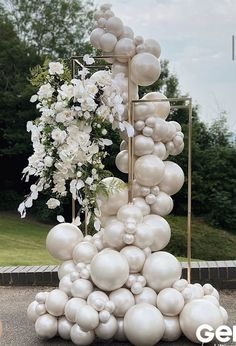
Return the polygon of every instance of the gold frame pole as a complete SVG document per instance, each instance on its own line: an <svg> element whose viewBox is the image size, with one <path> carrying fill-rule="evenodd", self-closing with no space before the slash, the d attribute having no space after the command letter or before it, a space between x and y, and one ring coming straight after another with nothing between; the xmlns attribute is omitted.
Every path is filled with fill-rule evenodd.
<svg viewBox="0 0 236 346"><path fill-rule="evenodd" d="M129 203L133 203L133 180L134 176L133 172L134 168L134 142L133 137L129 137L128 140L128 201ZM131 93L131 69L130 62L131 64L131 59L129 56L128 65L128 120L129 124L134 125L133 114L133 107Z"/></svg>

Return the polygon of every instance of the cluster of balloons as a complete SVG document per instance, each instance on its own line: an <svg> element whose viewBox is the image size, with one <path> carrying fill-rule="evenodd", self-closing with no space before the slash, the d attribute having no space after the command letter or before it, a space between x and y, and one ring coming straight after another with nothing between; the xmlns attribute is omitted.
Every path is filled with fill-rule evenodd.
<svg viewBox="0 0 236 346"><path fill-rule="evenodd" d="M101 212L101 230L93 235L84 236L78 227L72 224L62 223L52 228L47 236L46 245L51 255L62 261L58 271L59 281L59 288L51 291L38 293L28 308L28 318L35 323L35 329L38 336L44 339L52 338L57 335L78 345L91 345L96 337L105 340L114 339L120 341L127 341L138 346L153 346L161 340L170 342L176 340L183 334L193 342L197 342L196 331L201 324L208 324L215 328L227 322L228 316L226 310L220 305L218 291L211 285L191 284L181 277L182 271L180 263L174 256L163 250L170 241L171 233L170 226L163 216L168 215L173 207L172 195L178 192L184 183L184 175L182 169L175 163L166 160L169 155L178 155L184 148L182 128L176 121L165 121L171 109L168 101L153 102L153 100L166 100L165 96L157 92L146 94L134 109L135 130L134 143L134 197L132 203L128 203L128 187L118 190L112 189L113 185L125 185L117 178L107 178L103 180L110 195L97 195ZM103 5L96 14L97 26L92 33L90 39L93 46L110 55L114 80L121 87L124 105L128 103L128 59L131 58L131 90L133 99L138 99L138 85L149 85L156 81L160 74L160 65L158 59L160 55L160 45L154 40L145 40L141 37L135 37L131 28L124 26L121 20L114 15L109 5ZM116 165L123 172L128 173L127 136L122 132L121 150L116 159Z"/></svg>

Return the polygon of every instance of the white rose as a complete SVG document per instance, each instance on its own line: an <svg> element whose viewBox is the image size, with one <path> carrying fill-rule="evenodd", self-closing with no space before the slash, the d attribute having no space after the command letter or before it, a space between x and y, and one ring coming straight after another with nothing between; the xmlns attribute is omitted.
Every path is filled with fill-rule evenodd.
<svg viewBox="0 0 236 346"><path fill-rule="evenodd" d="M53 158L49 156L46 156L44 159L45 166L47 167L51 167L53 163Z"/></svg>
<svg viewBox="0 0 236 346"><path fill-rule="evenodd" d="M39 88L38 95L40 99L44 98L48 98L52 97L52 95L54 91L54 90L49 83L43 85Z"/></svg>
<svg viewBox="0 0 236 346"><path fill-rule="evenodd" d="M54 198L50 198L46 203L49 209L54 209L60 205L60 201L59 200Z"/></svg>
<svg viewBox="0 0 236 346"><path fill-rule="evenodd" d="M54 141L60 144L62 144L65 140L67 136L66 132L57 128L53 130L51 136L53 140L54 138Z"/></svg>
<svg viewBox="0 0 236 346"><path fill-rule="evenodd" d="M92 177L88 177L85 181L85 182L87 185L91 185L93 182L93 178Z"/></svg>
<svg viewBox="0 0 236 346"><path fill-rule="evenodd" d="M52 75L58 74L59 75L64 73L64 68L62 64L57 62L50 62L49 65L49 74Z"/></svg>

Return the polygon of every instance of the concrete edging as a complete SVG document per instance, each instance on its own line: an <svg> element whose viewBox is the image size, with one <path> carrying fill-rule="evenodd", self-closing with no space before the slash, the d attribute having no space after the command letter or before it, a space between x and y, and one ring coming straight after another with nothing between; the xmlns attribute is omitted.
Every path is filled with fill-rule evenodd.
<svg viewBox="0 0 236 346"><path fill-rule="evenodd" d="M58 272L58 266L54 265L46 265L42 266L26 266L4 267L0 267L0 285L5 286L50 286L55 287L59 285ZM197 282L201 284L210 283L218 289L236 289L236 261L210 261L192 262L192 284ZM187 278L187 269L188 265L187 262L180 262L183 270L182 275L183 278Z"/></svg>

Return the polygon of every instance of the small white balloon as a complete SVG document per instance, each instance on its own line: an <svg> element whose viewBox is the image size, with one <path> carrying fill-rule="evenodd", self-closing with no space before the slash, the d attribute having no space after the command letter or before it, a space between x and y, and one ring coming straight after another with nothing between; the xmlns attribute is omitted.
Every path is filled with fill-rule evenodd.
<svg viewBox="0 0 236 346"><path fill-rule="evenodd" d="M120 38L126 38L124 37L132 39L134 38L134 34L133 30L129 27L128 26L124 26L123 29L123 34L118 38L122 39Z"/></svg>
<svg viewBox="0 0 236 346"><path fill-rule="evenodd" d="M154 149L154 142L152 138L141 135L138 135L134 137L134 151L135 155L140 156L146 155L152 153Z"/></svg>
<svg viewBox="0 0 236 346"><path fill-rule="evenodd" d="M93 47L95 47L97 49L101 49L100 44L100 39L105 33L105 31L101 28L97 28L93 30L90 35L90 41Z"/></svg>
<svg viewBox="0 0 236 346"><path fill-rule="evenodd" d="M58 328L57 327L57 318L49 314L46 314L41 316L36 320L35 325L35 329L36 333L40 338L45 339L50 339L54 337L57 333Z"/></svg>
<svg viewBox="0 0 236 346"><path fill-rule="evenodd" d="M117 154L115 161L115 163L118 169L123 173L128 173L128 167L129 157L128 150L123 150Z"/></svg>
<svg viewBox="0 0 236 346"><path fill-rule="evenodd" d="M166 151L167 153L165 145L161 142L156 142L158 143L154 143L154 147L152 153L154 155L155 155L162 160L164 160L164 159L166 155Z"/></svg>
<svg viewBox="0 0 236 346"><path fill-rule="evenodd" d="M184 279L180 279L180 280L175 281L172 287L174 288L180 292L182 292L188 285L188 281Z"/></svg>
<svg viewBox="0 0 236 346"><path fill-rule="evenodd" d="M75 271L75 262L74 264L73 260L68 260L66 261L65 261L61 264L60 265L58 269L58 275L60 281L65 275L69 274L74 271Z"/></svg>
<svg viewBox="0 0 236 346"><path fill-rule="evenodd" d="M83 305L78 311L76 315L76 321L83 331L87 332L92 330L96 328L99 324L99 317L98 313L92 306L88 305Z"/></svg>
<svg viewBox="0 0 236 346"><path fill-rule="evenodd" d="M129 269L130 273L136 273L141 272L142 269L146 258L142 250L139 248L135 246L125 246L121 251L121 253L125 256L127 260L129 265Z"/></svg>
<svg viewBox="0 0 236 346"><path fill-rule="evenodd" d="M75 262L76 263L82 262L87 264L90 263L92 259L97 253L98 252L96 247L92 243L87 241L83 241L76 245L73 251L73 259Z"/></svg>
<svg viewBox="0 0 236 346"><path fill-rule="evenodd" d="M136 223L141 222L142 222L143 218L143 217L141 210L136 206L131 204L125 204L127 205L123 205L118 211L117 215L117 219L121 221L121 222L125 222L129 220L127 219L132 219L133 222L133 219Z"/></svg>
<svg viewBox="0 0 236 346"><path fill-rule="evenodd" d="M139 53L141 54L137 54L132 58L131 63L131 78L134 83L141 86L147 86L152 84L157 81L160 75L161 71L160 63L158 59L153 55L149 53Z"/></svg>
<svg viewBox="0 0 236 346"><path fill-rule="evenodd" d="M141 102L140 103L136 103L134 107L134 118L136 122L140 121L144 121L151 116L154 115L155 109L154 105L152 103L148 102L149 103ZM145 122L144 124L144 125L142 129L145 127Z"/></svg>
<svg viewBox="0 0 236 346"><path fill-rule="evenodd" d="M128 289L124 288L120 288L120 289L114 291L110 293L109 298L114 304L115 305L115 309L113 313L115 317L123 317L128 310L135 304L135 300L133 295Z"/></svg>
<svg viewBox="0 0 236 346"><path fill-rule="evenodd" d="M184 183L184 175L183 171L181 167L175 163L170 161L165 161L164 164L165 165L163 178L162 179L159 185L160 190L168 194L168 195L172 195L175 194L180 190Z"/></svg>
<svg viewBox="0 0 236 346"><path fill-rule="evenodd" d="M122 318L117 318L118 329L117 330L116 334L114 335L114 339L120 341L125 341L127 340L124 330L124 319Z"/></svg>
<svg viewBox="0 0 236 346"><path fill-rule="evenodd" d="M177 316L182 310L184 306L184 299L181 293L175 289L173 288L166 288L162 290L158 293L157 300L157 308L161 311L163 315L170 316Z"/></svg>
<svg viewBox="0 0 236 346"><path fill-rule="evenodd" d="M169 195L162 191L160 191L158 195L157 197L156 195L155 201L152 205L151 203L151 210L153 214L156 214L161 216L165 216L169 214L172 211L173 207L173 201L171 197Z"/></svg>
<svg viewBox="0 0 236 346"><path fill-rule="evenodd" d="M107 310L103 310L99 312L99 319L101 323L107 323L107 322L109 319L111 315L110 312L107 311Z"/></svg>
<svg viewBox="0 0 236 346"><path fill-rule="evenodd" d="M139 282L135 282L131 287L131 291L134 295L142 293L143 289L143 287L141 283Z"/></svg>
<svg viewBox="0 0 236 346"><path fill-rule="evenodd" d="M92 306L92 307L98 311L99 311L101 307L101 311L102 310L104 309L105 305L109 300L108 295L101 291L94 291L88 296L87 303Z"/></svg>
<svg viewBox="0 0 236 346"><path fill-rule="evenodd" d="M63 276L59 283L59 289L66 293L70 298L71 295L71 288L73 283L71 279L71 274L66 274L68 275Z"/></svg>
<svg viewBox="0 0 236 346"><path fill-rule="evenodd" d="M149 205L154 205L156 201L156 196L153 194L148 194L145 198L146 203Z"/></svg>
<svg viewBox="0 0 236 346"><path fill-rule="evenodd" d="M37 314L40 315L42 315L46 313L47 311L45 305L46 304L38 304L35 309Z"/></svg>
<svg viewBox="0 0 236 346"><path fill-rule="evenodd" d="M80 346L86 346L92 344L95 338L95 335L93 331L86 332L82 330L78 324L74 324L74 325L71 329L71 339L74 344Z"/></svg>
<svg viewBox="0 0 236 346"><path fill-rule="evenodd" d="M38 306L38 302L37 301L33 301L32 304L31 302L27 309L27 315L28 319L32 322L35 323L36 321L39 316L39 315L36 311L36 306Z"/></svg>
<svg viewBox="0 0 236 346"><path fill-rule="evenodd" d="M166 119L170 112L170 104L168 100L167 99L167 97L159 92L151 92L147 94L141 99L154 100L166 100L168 101L161 101L153 102L155 109L155 115L163 119Z"/></svg>
<svg viewBox="0 0 236 346"><path fill-rule="evenodd" d="M106 24L107 31L113 34L117 37L118 37L123 34L124 29L122 21L117 17L114 16L114 17L109 18L107 21L107 26Z"/></svg>
<svg viewBox="0 0 236 346"><path fill-rule="evenodd" d="M86 299L93 290L93 285L89 280L83 279L79 279L75 281L74 281L71 288L71 292L74 297Z"/></svg>
<svg viewBox="0 0 236 346"><path fill-rule="evenodd" d="M35 299L39 304L44 304L46 300L46 298L48 294L48 292L40 292L36 294Z"/></svg>
<svg viewBox="0 0 236 346"><path fill-rule="evenodd" d="M133 204L140 209L144 217L145 216L150 214L150 207L146 202L144 198L140 197L137 197L133 199Z"/></svg>
<svg viewBox="0 0 236 346"><path fill-rule="evenodd" d="M164 316L165 330L162 340L166 341L171 342L178 340L182 333L180 326L179 319L179 317L177 316L172 317L168 316Z"/></svg>
<svg viewBox="0 0 236 346"><path fill-rule="evenodd" d="M159 58L161 54L161 49L160 45L156 40L152 39L147 39L146 41L145 39L144 45L145 49L144 51L152 54L157 58Z"/></svg>
<svg viewBox="0 0 236 346"><path fill-rule="evenodd" d="M66 340L70 340L70 335L71 329L73 325L71 322L70 322L63 316L58 319L58 334L62 339Z"/></svg>
<svg viewBox="0 0 236 346"><path fill-rule="evenodd" d="M47 310L51 315L56 316L60 316L64 314L65 306L69 299L66 293L63 291L59 289L55 289L49 293L46 299L45 305Z"/></svg>
<svg viewBox="0 0 236 346"><path fill-rule="evenodd" d="M84 299L80 298L71 298L67 303L65 307L65 316L69 322L75 323L76 321L76 314L79 309L84 305L86 304L86 301Z"/></svg>
<svg viewBox="0 0 236 346"><path fill-rule="evenodd" d="M151 288L145 286L140 294L135 295L135 300L136 304L145 303L152 304L150 305L156 306L157 296L156 292Z"/></svg>
<svg viewBox="0 0 236 346"><path fill-rule="evenodd" d="M171 235L171 230L169 225L167 221L162 217L158 215L151 214L146 216L145 215L143 222L149 226L149 228L153 233L153 241L150 247L152 251L157 251L161 250L169 243Z"/></svg>
<svg viewBox="0 0 236 346"><path fill-rule="evenodd" d="M112 315L111 315L109 319L106 323L100 323L98 327L95 329L95 333L100 339L107 340L111 339L116 333L118 328L118 326L116 318Z"/></svg>
<svg viewBox="0 0 236 346"><path fill-rule="evenodd" d="M142 185L148 186L152 186L156 185L162 181L164 176L165 171L165 167L163 163L159 158L154 155L145 155L145 156L138 158L135 163L134 168L134 174L137 181L139 183Z"/></svg>
<svg viewBox="0 0 236 346"><path fill-rule="evenodd" d="M154 129L148 126L145 126L142 131L143 135L147 137L151 137L152 136L154 131L152 130Z"/></svg>

